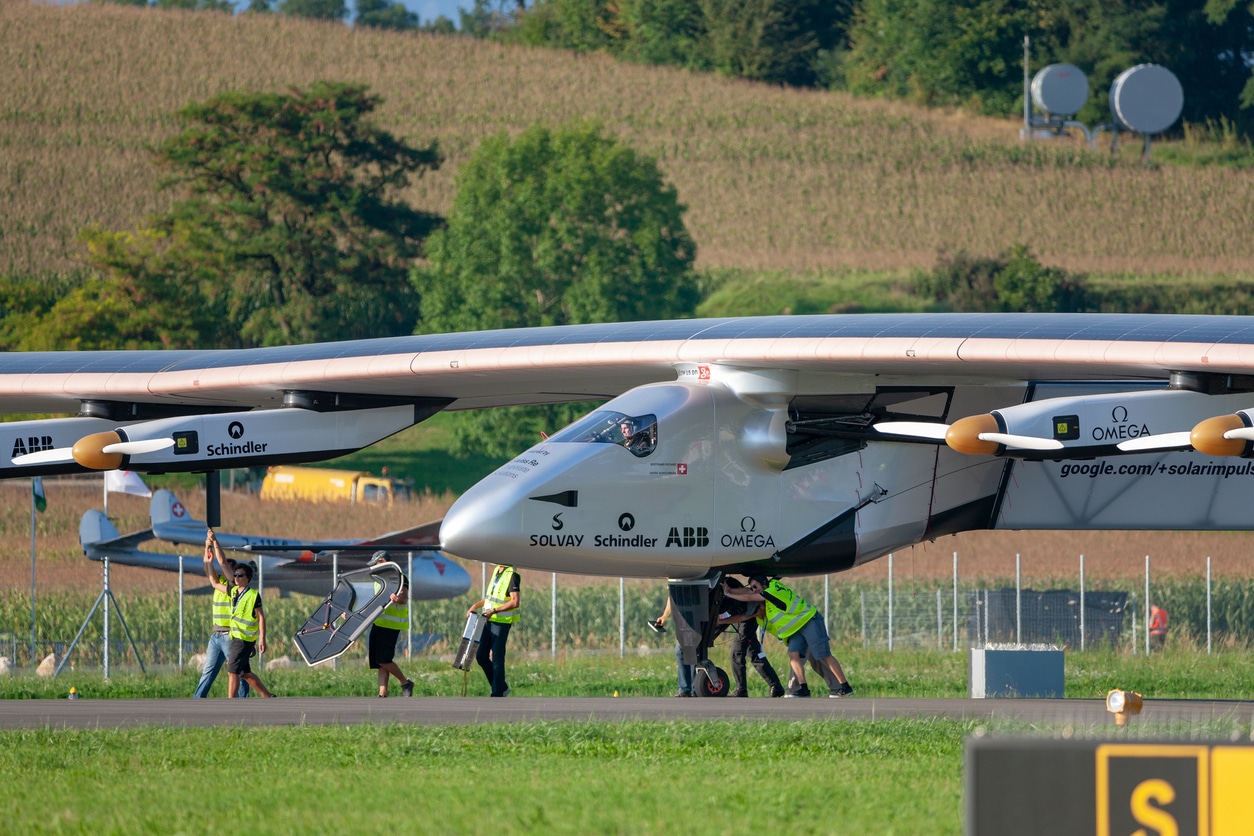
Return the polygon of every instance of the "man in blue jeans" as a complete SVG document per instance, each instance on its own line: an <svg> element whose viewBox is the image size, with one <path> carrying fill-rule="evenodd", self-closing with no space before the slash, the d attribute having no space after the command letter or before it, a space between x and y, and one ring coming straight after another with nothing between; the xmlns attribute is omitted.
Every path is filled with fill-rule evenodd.
<svg viewBox="0 0 1254 836"><path fill-rule="evenodd" d="M230 648L231 592L220 592L214 587L212 598L212 617L213 629L206 650L202 675L193 695L194 699L207 697L216 678L226 660ZM209 529L206 540L204 569L211 585L215 579L229 588L231 582L227 578L215 574L213 563L214 557L228 576L233 575L237 562L225 556L213 532ZM241 681L238 696L247 698L249 689L247 682Z"/></svg>

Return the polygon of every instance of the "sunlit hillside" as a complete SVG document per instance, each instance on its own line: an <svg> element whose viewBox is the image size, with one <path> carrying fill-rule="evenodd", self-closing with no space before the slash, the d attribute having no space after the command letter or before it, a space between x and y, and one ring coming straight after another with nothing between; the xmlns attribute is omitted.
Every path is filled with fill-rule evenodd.
<svg viewBox="0 0 1254 836"><path fill-rule="evenodd" d="M699 246L699 265L790 270L839 267L890 268L931 264L942 247L994 254L1017 242L1029 244L1043 261L1076 269L1189 273L1248 270L1254 262L1254 173L1215 169L1143 168L1137 142L1127 142L1118 161L1105 152L1021 146L1015 125L812 91L789 90L554 51L508 47L462 38L370 31L279 17L170 12L103 4L55 5L0 1L0 273L69 269L82 252L75 233L87 224L129 228L170 198L154 195L155 174L144 148L176 131L175 109L235 88L279 90L320 79L361 81L386 98L378 121L418 144L437 138L449 158L443 170L413 185L407 197L424 208L447 210L457 167L487 134L588 118L658 158L689 210L688 222Z"/></svg>

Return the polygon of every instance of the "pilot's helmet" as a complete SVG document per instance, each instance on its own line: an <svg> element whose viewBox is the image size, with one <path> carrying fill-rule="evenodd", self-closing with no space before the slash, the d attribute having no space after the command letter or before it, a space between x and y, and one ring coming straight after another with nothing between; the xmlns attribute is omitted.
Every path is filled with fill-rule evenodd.
<svg viewBox="0 0 1254 836"><path fill-rule="evenodd" d="M374 553L369 561L368 566L372 566L384 562L389 561L391 558L389 553L384 550L379 550Z"/></svg>
<svg viewBox="0 0 1254 836"><path fill-rule="evenodd" d="M625 438L634 434L636 430L635 421L629 417L623 417L619 422L621 431Z"/></svg>

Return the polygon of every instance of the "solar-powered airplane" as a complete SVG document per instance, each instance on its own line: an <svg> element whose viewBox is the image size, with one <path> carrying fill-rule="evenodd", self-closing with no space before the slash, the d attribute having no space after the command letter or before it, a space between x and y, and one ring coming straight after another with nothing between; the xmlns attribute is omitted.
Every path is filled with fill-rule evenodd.
<svg viewBox="0 0 1254 836"><path fill-rule="evenodd" d="M923 540L971 529L1254 529L1248 496L1254 473L1254 320L1238 317L1053 314L914 314L776 317L586 325L395 338L235 351L154 351L8 354L0 357L0 409L24 413L76 413L79 417L3 424L13 455L0 465L0 477L122 468L143 472L198 471L329 458L370 444L442 410L596 399L606 403L493 472L459 498L441 524L442 549L463 558L571 573L670 578L682 643L703 662L722 573L755 571L782 576L838 572Z"/></svg>
<svg viewBox="0 0 1254 836"><path fill-rule="evenodd" d="M472 581L466 569L431 548L438 545L438 521L368 539L344 539L312 542L283 538L215 532L215 536L225 550L237 552L240 559L257 561L267 588L277 588L284 594L295 592L324 596L334 585L332 567L341 573L364 569L374 550L388 550L393 558L409 574L411 601L436 600L460 596L468 591ZM199 575L207 530L206 521L195 519L179 499L167 489L155 490L150 503L150 528L123 536L101 511L89 508L80 522L80 541L87 556L97 561L107 557L114 563L178 572L180 555L139 550L140 545L153 539L190 547L181 559L185 570ZM330 553L336 553L334 564Z"/></svg>

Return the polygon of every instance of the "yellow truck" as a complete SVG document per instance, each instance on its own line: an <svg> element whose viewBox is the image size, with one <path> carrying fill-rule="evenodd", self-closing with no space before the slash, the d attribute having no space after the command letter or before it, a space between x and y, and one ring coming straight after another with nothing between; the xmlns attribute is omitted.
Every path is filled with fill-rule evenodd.
<svg viewBox="0 0 1254 836"><path fill-rule="evenodd" d="M287 466L275 466L268 469L260 490L260 498L264 500L303 500L319 502L378 503L390 506L397 494L407 494L407 489L391 478L373 476L367 472Z"/></svg>

